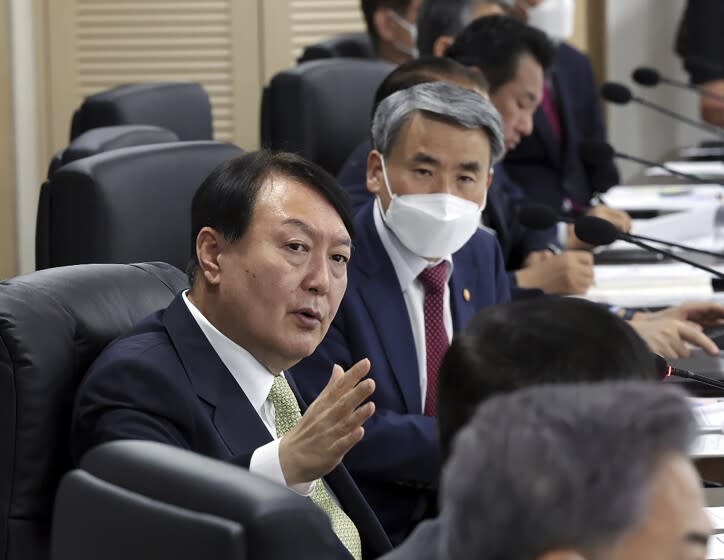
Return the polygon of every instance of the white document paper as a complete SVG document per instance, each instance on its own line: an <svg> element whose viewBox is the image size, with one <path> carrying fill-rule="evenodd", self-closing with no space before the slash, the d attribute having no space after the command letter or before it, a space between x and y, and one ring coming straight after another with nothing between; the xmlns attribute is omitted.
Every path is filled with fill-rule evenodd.
<svg viewBox="0 0 724 560"><path fill-rule="evenodd" d="M697 436L690 451L690 456L694 459L720 457L724 457L724 434L704 434Z"/></svg>
<svg viewBox="0 0 724 560"><path fill-rule="evenodd" d="M724 176L724 163L717 161L668 161L664 164L672 169L681 173L686 173L699 176L720 177ZM667 175L671 175L667 171L658 167L649 167L646 171L646 175L650 176Z"/></svg>
<svg viewBox="0 0 724 560"><path fill-rule="evenodd" d="M713 533L718 534L724 533L724 507L706 507L705 510L709 518L712 525Z"/></svg>
<svg viewBox="0 0 724 560"><path fill-rule="evenodd" d="M724 535L713 534L709 540L706 559L708 560L720 560L724 559Z"/></svg>
<svg viewBox="0 0 724 560"><path fill-rule="evenodd" d="M724 202L724 186L709 184L699 185L648 185L616 186L608 190L602 197L603 201L610 207L628 211L648 211L675 212L704 207L710 207L713 203Z"/></svg>
<svg viewBox="0 0 724 560"><path fill-rule="evenodd" d="M639 306L643 307L672 305L686 301L704 301L724 299L724 292L714 294L710 274L704 271L700 271L682 263L660 263L658 264L624 265L595 265L594 270L594 284L585 295L586 299L603 303L622 306Z"/></svg>
<svg viewBox="0 0 724 560"><path fill-rule="evenodd" d="M700 399L698 401L692 401L692 410L697 423L698 430L703 433L723 433L724 423L724 403L721 399L716 398L712 399Z"/></svg>

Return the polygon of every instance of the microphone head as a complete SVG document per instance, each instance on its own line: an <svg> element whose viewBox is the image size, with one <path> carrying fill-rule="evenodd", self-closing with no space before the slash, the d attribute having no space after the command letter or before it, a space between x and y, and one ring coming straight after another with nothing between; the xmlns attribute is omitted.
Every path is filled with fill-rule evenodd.
<svg viewBox="0 0 724 560"><path fill-rule="evenodd" d="M607 101L618 104L626 104L632 100L633 96L629 88L622 84L614 82L605 82L601 88L601 96Z"/></svg>
<svg viewBox="0 0 724 560"><path fill-rule="evenodd" d="M542 230L550 228L556 225L560 220L559 216L548 206L536 204L531 204L521 208L519 214L519 220L522 225L528 228L536 230Z"/></svg>
<svg viewBox="0 0 724 560"><path fill-rule="evenodd" d="M579 143L579 155L584 162L593 165L597 165L611 161L615 157L615 153L611 145L603 141L585 140L580 142Z"/></svg>
<svg viewBox="0 0 724 560"><path fill-rule="evenodd" d="M634 70L632 74L632 79L639 85L647 87L654 87L660 82L660 74L655 69L647 67L641 67Z"/></svg>
<svg viewBox="0 0 724 560"><path fill-rule="evenodd" d="M666 359L661 356L657 354L653 354L654 358L656 371L660 379L664 379L670 375L671 371L670 367Z"/></svg>
<svg viewBox="0 0 724 560"><path fill-rule="evenodd" d="M590 245L596 246L603 245L609 245L619 238L620 233L612 223L606 220L593 216L583 216L576 221L574 226L574 230L577 237L582 241Z"/></svg>

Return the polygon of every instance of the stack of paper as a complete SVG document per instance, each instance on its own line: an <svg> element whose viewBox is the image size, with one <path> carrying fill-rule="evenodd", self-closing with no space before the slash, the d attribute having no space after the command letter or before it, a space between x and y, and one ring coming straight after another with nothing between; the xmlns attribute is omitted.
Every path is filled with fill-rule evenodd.
<svg viewBox="0 0 724 560"><path fill-rule="evenodd" d="M713 533L717 534L724 533L724 507L706 507L705 509L708 516L712 525L712 529Z"/></svg>
<svg viewBox="0 0 724 560"><path fill-rule="evenodd" d="M663 164L677 172L689 174L701 177L724 177L724 163L719 161L668 161ZM650 176L663 175L671 175L667 171L658 167L651 167L646 170L646 175Z"/></svg>
<svg viewBox="0 0 724 560"><path fill-rule="evenodd" d="M692 410L697 422L697 427L701 433L724 433L724 401L718 398L706 398L704 399L691 399Z"/></svg>
<svg viewBox="0 0 724 560"><path fill-rule="evenodd" d="M710 273L697 270L688 265L681 263L663 264L621 265L597 265L594 270L595 280L585 297L590 300L614 305L647 307L671 305L685 301L716 299L712 286ZM720 297L724 298L724 294L720 293Z"/></svg>
<svg viewBox="0 0 724 560"><path fill-rule="evenodd" d="M703 207L710 207L724 199L724 186L710 184L700 185L645 185L617 186L610 189L602 196L603 201L610 207L628 211L647 211L672 212L688 210Z"/></svg>

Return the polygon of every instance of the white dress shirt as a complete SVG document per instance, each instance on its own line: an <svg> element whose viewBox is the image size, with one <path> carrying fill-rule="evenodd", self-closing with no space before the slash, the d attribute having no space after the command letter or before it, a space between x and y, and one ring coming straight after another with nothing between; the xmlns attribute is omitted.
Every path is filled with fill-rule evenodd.
<svg viewBox="0 0 724 560"><path fill-rule="evenodd" d="M279 439L276 434L274 405L267 398L274 380L274 375L255 359L253 355L227 337L214 327L189 299L186 290L183 294L183 299L193 317L215 351L236 381L274 439L270 442L256 449L251 457L249 471L285 486L304 496L311 495L315 481L288 486L281 468L279 457ZM278 375L284 375L283 371Z"/></svg>
<svg viewBox="0 0 724 560"><path fill-rule="evenodd" d="M419 373L421 398L421 409L424 410L427 386L426 352L424 318L424 299L425 293L423 284L418 278L419 274L426 268L435 266L444 260L447 264L447 283L452 273L453 264L451 255L444 256L438 261L433 263L417 255L403 245L394 233L386 225L383 218L381 205L378 197L375 202L374 223L378 234L396 273L407 309L414 340ZM443 320L446 333L450 343L453 333L449 286L446 282L444 294Z"/></svg>

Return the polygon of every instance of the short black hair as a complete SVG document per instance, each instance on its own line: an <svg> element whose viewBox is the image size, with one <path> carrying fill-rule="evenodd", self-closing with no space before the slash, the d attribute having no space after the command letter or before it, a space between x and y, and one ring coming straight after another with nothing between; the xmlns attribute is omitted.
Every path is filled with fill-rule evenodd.
<svg viewBox="0 0 724 560"><path fill-rule="evenodd" d="M193 198L191 208L191 256L187 271L190 283L194 282L194 275L199 266L196 250L196 239L201 229L208 226L221 233L228 242L234 243L243 236L251 221L257 195L267 179L272 175L293 179L313 189L332 205L342 220L350 236L354 237L353 213L348 195L330 174L314 163L296 154L260 150L247 153L224 162L215 168L199 187Z"/></svg>
<svg viewBox="0 0 724 560"><path fill-rule="evenodd" d="M658 378L653 355L646 344L626 322L602 306L585 300L556 297L541 297L488 307L477 314L464 331L456 335L441 364L438 379L438 421L443 458L447 457L455 434L467 423L480 403L496 394L510 392L533 384L589 382L609 380L653 380Z"/></svg>
<svg viewBox="0 0 724 560"><path fill-rule="evenodd" d="M463 64L478 67L489 82L491 93L495 93L501 86L515 78L521 56L530 55L542 68L544 72L548 70L553 60L555 47L545 33L511 17L505 16L484 16L470 23L456 38L454 42L447 50L445 55Z"/></svg>
<svg viewBox="0 0 724 560"><path fill-rule="evenodd" d="M462 65L452 59L437 57L425 56L401 64L386 76L376 91L372 114L374 114L380 102L387 97L398 91L406 89L422 83L449 80L460 82L466 82L487 93L488 85L482 73Z"/></svg>
<svg viewBox="0 0 724 560"><path fill-rule="evenodd" d="M392 10L403 17L408 9L412 0L361 0L360 6L364 16L368 34L372 41L373 45L377 48L379 41L379 36L374 24L374 13L379 9L386 8Z"/></svg>

